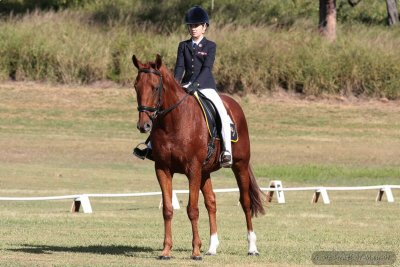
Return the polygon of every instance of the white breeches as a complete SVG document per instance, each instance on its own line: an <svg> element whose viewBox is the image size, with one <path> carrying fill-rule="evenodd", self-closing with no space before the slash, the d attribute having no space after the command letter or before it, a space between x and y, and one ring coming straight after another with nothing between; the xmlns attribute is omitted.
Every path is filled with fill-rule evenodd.
<svg viewBox="0 0 400 267"><path fill-rule="evenodd" d="M200 89L199 91L204 94L207 98L211 100L215 106L220 116L221 120L222 127L221 132L224 144L226 151L232 154L231 147L231 138L230 119L219 95L216 91L215 89Z"/></svg>

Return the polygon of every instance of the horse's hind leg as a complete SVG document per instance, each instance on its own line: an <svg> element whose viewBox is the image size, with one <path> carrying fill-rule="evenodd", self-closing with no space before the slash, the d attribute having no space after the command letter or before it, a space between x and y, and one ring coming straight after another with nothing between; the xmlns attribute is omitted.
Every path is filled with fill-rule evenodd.
<svg viewBox="0 0 400 267"><path fill-rule="evenodd" d="M210 241L209 248L206 254L207 255L216 255L217 253L217 249L219 245L218 234L217 236L216 214L216 201L215 194L213 191L211 179L209 175L205 176L207 177L203 177L201 188L202 193L203 193L205 205L207 209L209 218L210 232Z"/></svg>
<svg viewBox="0 0 400 267"><path fill-rule="evenodd" d="M251 187L251 183L248 163L241 161L239 162L235 162L232 168L235 175L240 192L240 202L245 215L247 226L248 251L248 255L259 255L256 245L256 236L253 230L251 204L252 206L250 193Z"/></svg>

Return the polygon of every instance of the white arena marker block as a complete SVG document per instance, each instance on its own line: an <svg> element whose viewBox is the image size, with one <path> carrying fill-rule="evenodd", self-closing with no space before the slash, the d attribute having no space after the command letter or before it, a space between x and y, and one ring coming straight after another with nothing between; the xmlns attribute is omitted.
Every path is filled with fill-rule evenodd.
<svg viewBox="0 0 400 267"><path fill-rule="evenodd" d="M320 196L321 194L324 204L330 204L330 200L326 189L324 188L319 188L319 189L315 191L312 199L312 203L317 203Z"/></svg>
<svg viewBox="0 0 400 267"><path fill-rule="evenodd" d="M180 209L180 206L179 201L177 197L177 195L175 191L173 191L172 198L172 203L173 209ZM161 209L163 206L163 202L162 198L159 205L159 209Z"/></svg>
<svg viewBox="0 0 400 267"><path fill-rule="evenodd" d="M321 188L320 190L324 204L330 204L330 200L326 189L325 188Z"/></svg>
<svg viewBox="0 0 400 267"><path fill-rule="evenodd" d="M381 201L384 193L386 194L387 201L390 202L394 202L394 199L391 188L390 186L386 186L382 187L379 191L376 199L376 201Z"/></svg>
<svg viewBox="0 0 400 267"><path fill-rule="evenodd" d="M92 208L89 199L89 197L85 195L83 195L76 198L74 200L71 208L71 212L79 212L81 206L82 206L83 212L86 213L92 213Z"/></svg>
<svg viewBox="0 0 400 267"><path fill-rule="evenodd" d="M177 195L175 191L173 191L172 200L172 205L174 209L180 209L180 206L179 201L177 197Z"/></svg>
<svg viewBox="0 0 400 267"><path fill-rule="evenodd" d="M275 188L279 189L283 188L282 182L279 180L272 180L269 185L270 188ZM284 192L279 190L277 192L276 190L276 195L278 203L282 204L285 203L285 199ZM274 191L268 191L267 196L268 201L271 202L272 200L273 194L274 196Z"/></svg>

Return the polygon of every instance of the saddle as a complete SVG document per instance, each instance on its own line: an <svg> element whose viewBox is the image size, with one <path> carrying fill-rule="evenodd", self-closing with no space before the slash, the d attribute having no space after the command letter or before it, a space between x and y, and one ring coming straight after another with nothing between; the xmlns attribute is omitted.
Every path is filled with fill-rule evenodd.
<svg viewBox="0 0 400 267"><path fill-rule="evenodd" d="M210 137L210 141L208 145L208 152L206 160L204 164L208 162L212 155L215 149L214 142L217 139L222 139L221 134L221 120L219 115L212 101L205 97L200 91L196 91L193 95L194 95L203 112L206 123ZM239 139L236 125L229 116L230 120L231 138L231 142L237 142ZM221 141L222 150L224 150L223 144Z"/></svg>

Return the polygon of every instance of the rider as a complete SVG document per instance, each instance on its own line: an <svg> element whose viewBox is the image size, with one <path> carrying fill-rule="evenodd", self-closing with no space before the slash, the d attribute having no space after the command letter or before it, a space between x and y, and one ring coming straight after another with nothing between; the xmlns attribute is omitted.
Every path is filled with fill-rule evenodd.
<svg viewBox="0 0 400 267"><path fill-rule="evenodd" d="M176 64L174 74L175 79L181 83L186 88L189 93L193 93L198 90L213 102L221 119L221 132L225 150L220 154L220 163L222 167L230 167L232 163L231 148L231 139L230 120L222 101L216 90L215 80L211 71L214 63L216 51L216 44L203 36L209 26L209 18L207 12L202 8L198 6L194 6L188 10L185 16L185 21L188 31L192 38L179 43ZM137 147L133 153L141 158L149 155L150 145L142 151Z"/></svg>

